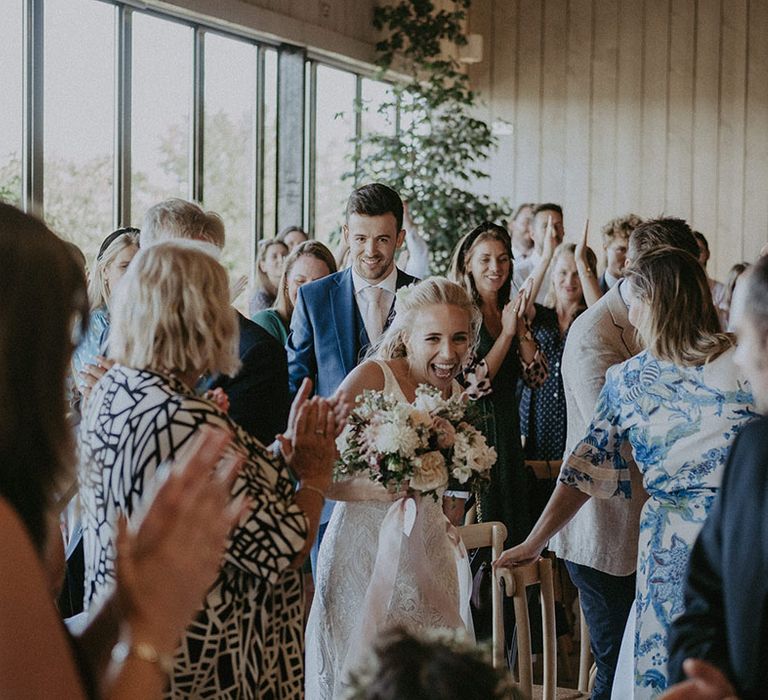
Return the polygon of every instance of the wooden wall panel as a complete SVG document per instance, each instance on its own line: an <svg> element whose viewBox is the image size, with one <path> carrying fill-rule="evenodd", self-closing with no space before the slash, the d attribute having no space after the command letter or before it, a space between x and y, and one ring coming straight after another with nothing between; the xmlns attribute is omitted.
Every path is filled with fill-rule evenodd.
<svg viewBox="0 0 768 700"><path fill-rule="evenodd" d="M618 80L616 122L616 149L613 161L616 185L615 207L613 215L622 215L639 210L638 192L640 188L641 176L640 168L641 164L642 86L643 69L642 62L642 33L639 29L643 23L643 3L636 0L619 0L618 51ZM596 220L597 225L602 223Z"/></svg>
<svg viewBox="0 0 768 700"><path fill-rule="evenodd" d="M710 239L719 238L717 234L718 131L720 88L720 1L698 2L697 9L695 41L696 45L694 70L695 76L693 118L693 168L694 176L692 185L693 203L692 224ZM712 251L717 245L717 240L709 240ZM714 266L716 261L709 263Z"/></svg>
<svg viewBox="0 0 768 700"><path fill-rule="evenodd" d="M516 153L515 170L516 195L523 200L530 200L537 196L540 190L541 156L540 152L542 115L541 110L543 13L541 0L520 0L518 17L517 52L519 66L517 83L515 146Z"/></svg>
<svg viewBox="0 0 768 700"><path fill-rule="evenodd" d="M744 221L744 241L743 258L752 261L758 254L762 245L768 240L768 159L768 119L766 115L768 108L768 3L751 1L749 5L746 122L746 142Z"/></svg>
<svg viewBox="0 0 768 700"><path fill-rule="evenodd" d="M718 210L717 239L712 254L720 268L727 265L727 259L734 255L739 259L743 258L743 236L734 234L743 231L745 136L746 36L747 0L723 0L721 19L721 80L719 126Z"/></svg>
<svg viewBox="0 0 768 700"><path fill-rule="evenodd" d="M668 105L668 142L666 160L666 191L664 211L677 213L686 218L690 218L692 209L693 151L692 147L694 82L694 54L695 42L691 40L694 35L696 1L692 0L671 0L669 58Z"/></svg>
<svg viewBox="0 0 768 700"><path fill-rule="evenodd" d="M567 78L566 67L567 21L567 3L560 0L544 0L543 5L544 12L542 41L543 45L541 128L540 154L542 166L540 174L539 195L542 200L556 199L561 196L565 186L565 163L566 103L564 98Z"/></svg>
<svg viewBox="0 0 768 700"><path fill-rule="evenodd" d="M605 163L614 162L616 146L617 73L618 63L618 3L595 2L593 16L592 83L591 136L590 188L589 213L597 224L611 218L615 211L615 168L604 168Z"/></svg>
<svg viewBox="0 0 768 700"><path fill-rule="evenodd" d="M668 115L667 106L669 70L668 56L669 44L669 0L646 0L643 27L643 87L641 144L641 176L640 207L646 214L654 216L664 213L666 186L666 168Z"/></svg>
<svg viewBox="0 0 768 700"><path fill-rule="evenodd" d="M563 197L566 231L573 229L588 216L591 167L591 126L590 122L591 106L591 86L592 30L592 0L570 0L568 18L566 109L566 158L565 189ZM532 200L539 199L534 193Z"/></svg>
<svg viewBox="0 0 768 700"><path fill-rule="evenodd" d="M609 218L632 211L647 217L663 213L685 217L708 237L713 254L709 273L722 278L737 259L753 259L768 237L768 0L474 0L472 12L491 15L493 62L487 94L490 117L512 122L514 131L491 164L493 193L517 201L562 201L569 238L574 238L588 215L594 232ZM504 39L497 33L504 26Z"/></svg>

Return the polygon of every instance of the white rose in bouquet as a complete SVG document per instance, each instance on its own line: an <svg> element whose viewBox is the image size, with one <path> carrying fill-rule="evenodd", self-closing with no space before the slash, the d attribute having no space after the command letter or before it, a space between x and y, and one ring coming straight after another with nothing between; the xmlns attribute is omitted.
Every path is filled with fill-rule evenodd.
<svg viewBox="0 0 768 700"><path fill-rule="evenodd" d="M421 443L418 433L410 426L405 426L394 423L387 423L379 425L372 425L366 428L366 442L377 452L383 454L398 454L407 459L414 457Z"/></svg>
<svg viewBox="0 0 768 700"><path fill-rule="evenodd" d="M410 481L410 488L420 491L431 491L444 486L448 483L448 473L445 464L445 460L442 454L437 451L432 451L422 455L414 461L414 471Z"/></svg>

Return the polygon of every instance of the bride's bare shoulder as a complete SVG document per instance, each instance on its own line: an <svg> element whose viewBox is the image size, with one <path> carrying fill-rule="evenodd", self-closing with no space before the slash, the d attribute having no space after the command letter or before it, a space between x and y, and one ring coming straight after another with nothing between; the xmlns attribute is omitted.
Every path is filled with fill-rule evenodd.
<svg viewBox="0 0 768 700"><path fill-rule="evenodd" d="M337 391L342 392L350 396L357 397L363 390L380 390L384 388L385 384L385 378L384 371L378 362L373 360L366 360L355 368L344 380Z"/></svg>

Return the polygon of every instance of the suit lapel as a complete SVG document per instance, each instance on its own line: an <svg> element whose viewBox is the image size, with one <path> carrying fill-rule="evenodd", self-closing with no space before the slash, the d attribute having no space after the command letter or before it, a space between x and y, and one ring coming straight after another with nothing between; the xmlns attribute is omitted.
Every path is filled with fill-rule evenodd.
<svg viewBox="0 0 768 700"><path fill-rule="evenodd" d="M352 371L357 363L357 357L360 347L369 343L354 297L354 290L351 269L347 269L338 279L330 292L330 302L332 318L343 366L346 374Z"/></svg>

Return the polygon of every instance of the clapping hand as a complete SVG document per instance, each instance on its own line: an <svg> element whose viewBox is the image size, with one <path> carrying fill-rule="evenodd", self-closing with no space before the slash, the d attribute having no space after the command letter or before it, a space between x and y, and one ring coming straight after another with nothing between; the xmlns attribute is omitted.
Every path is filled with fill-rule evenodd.
<svg viewBox="0 0 768 700"><path fill-rule="evenodd" d="M525 324L525 316L529 302L531 289L529 284L524 284L522 288L514 298L507 303L502 311L502 332L510 337L515 336L519 327Z"/></svg>
<svg viewBox="0 0 768 700"><path fill-rule="evenodd" d="M163 653L172 653L183 630L200 607L206 592L214 582L220 568L229 533L251 505L242 498L231 501L231 487L241 464L240 458L225 454L231 437L222 430L202 427L170 467L167 478L159 484L153 496L146 494L147 511L133 517L129 524L124 519L119 522L116 543L116 571L118 604L134 640L147 642Z"/></svg>
<svg viewBox="0 0 768 700"><path fill-rule="evenodd" d="M98 382L115 363L115 361L100 355L96 357L96 364L88 364L84 365L84 369L78 373L80 381L79 388L85 400L87 400L95 386Z"/></svg>
<svg viewBox="0 0 768 700"><path fill-rule="evenodd" d="M330 401L319 397L315 397L303 401L298 410L291 436L290 458L286 457L287 461L299 480L310 480L316 483L324 483L326 489L330 484L333 463L336 455L335 438L335 417ZM283 434L282 441L287 438Z"/></svg>
<svg viewBox="0 0 768 700"><path fill-rule="evenodd" d="M552 216L549 214L547 221L544 240L542 254L546 260L551 260L554 254L554 252L560 242L558 238L556 230L553 224Z"/></svg>
<svg viewBox="0 0 768 700"><path fill-rule="evenodd" d="M588 248L589 220L586 218L582 235L575 247L574 256L576 263L583 265L588 268L588 262L586 252Z"/></svg>

